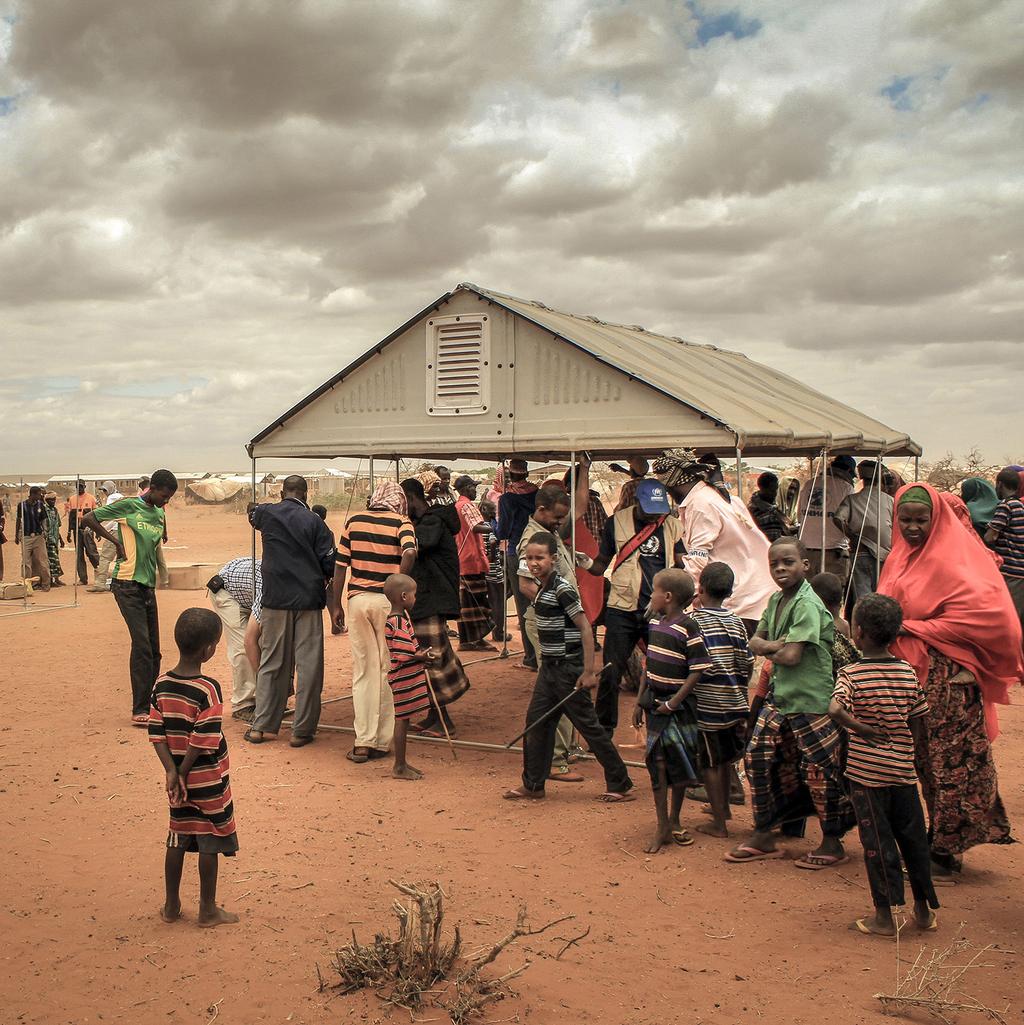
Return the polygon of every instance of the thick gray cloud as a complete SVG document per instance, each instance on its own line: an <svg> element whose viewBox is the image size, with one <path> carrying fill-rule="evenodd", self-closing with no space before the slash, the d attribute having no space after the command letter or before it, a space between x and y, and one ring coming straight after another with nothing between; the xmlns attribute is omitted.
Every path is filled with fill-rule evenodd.
<svg viewBox="0 0 1024 1025"><path fill-rule="evenodd" d="M744 351L913 434L934 453L980 444L995 459L1024 453L1016 380L1024 368L1021 239L1024 235L1024 52L1016 0L918 0L910 3L723 0L563 0L556 4L405 0L394 4L187 0L140 9L128 0L0 0L0 348L5 366L3 472L152 464L240 466L244 441L327 376L455 282L466 279L570 309Z"/></svg>

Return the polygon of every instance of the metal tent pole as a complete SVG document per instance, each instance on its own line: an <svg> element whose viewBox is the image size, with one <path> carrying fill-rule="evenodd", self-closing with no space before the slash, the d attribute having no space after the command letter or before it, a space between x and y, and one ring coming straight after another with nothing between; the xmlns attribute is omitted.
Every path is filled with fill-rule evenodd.
<svg viewBox="0 0 1024 1025"><path fill-rule="evenodd" d="M251 566L252 592L250 610L255 603L256 589L255 587L256 573L256 529L250 522L251 536ZM257 502L256 486L256 457L251 455L252 499L253 503Z"/></svg>
<svg viewBox="0 0 1024 1025"><path fill-rule="evenodd" d="M822 449L822 478L823 482L822 499L822 535L821 558L821 573L826 572L826 529L828 498L828 494L827 449Z"/></svg>
<svg viewBox="0 0 1024 1025"><path fill-rule="evenodd" d="M453 739L449 742L455 746L473 750L510 753L522 753L522 746L507 747L503 744ZM413 741L434 744L448 745L448 741L443 737L432 737L410 732L407 738L409 742ZM319 730L353 735L356 731L351 727L330 725L321 723L317 726ZM638 768L644 768L646 763L634 761L623 761L627 767ZM579 755L580 760L597 761L593 754L586 753Z"/></svg>
<svg viewBox="0 0 1024 1025"><path fill-rule="evenodd" d="M914 462L914 477L915 483L919 481L920 477L920 457L915 455Z"/></svg>
<svg viewBox="0 0 1024 1025"><path fill-rule="evenodd" d="M744 487L742 473L742 451L737 443L736 451L737 498L742 502L744 499Z"/></svg>

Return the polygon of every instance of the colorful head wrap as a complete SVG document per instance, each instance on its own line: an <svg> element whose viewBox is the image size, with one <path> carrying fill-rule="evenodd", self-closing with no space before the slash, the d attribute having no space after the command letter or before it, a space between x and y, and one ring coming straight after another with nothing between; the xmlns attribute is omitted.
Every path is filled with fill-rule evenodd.
<svg viewBox="0 0 1024 1025"><path fill-rule="evenodd" d="M441 479L438 474L431 470L427 470L415 475L415 479L419 480L422 485L427 498L430 498L432 490L441 483Z"/></svg>
<svg viewBox="0 0 1024 1025"><path fill-rule="evenodd" d="M961 496L969 511L971 522L977 530L984 531L988 526L996 510L999 500L995 489L991 483L981 478L972 477L963 481L961 485Z"/></svg>
<svg viewBox="0 0 1024 1025"><path fill-rule="evenodd" d="M408 514L407 497L400 485L393 481L387 480L378 484L370 498L367 509L374 510L387 510L403 516Z"/></svg>
<svg viewBox="0 0 1024 1025"><path fill-rule="evenodd" d="M693 457L693 453L683 450L679 450L675 452L668 452L654 460L653 471L666 487L673 487L706 480L711 469L709 465L699 462Z"/></svg>
<svg viewBox="0 0 1024 1025"><path fill-rule="evenodd" d="M907 504L921 504L933 509L933 501L928 489L920 485L911 485L904 490L900 496L897 504L900 506Z"/></svg>

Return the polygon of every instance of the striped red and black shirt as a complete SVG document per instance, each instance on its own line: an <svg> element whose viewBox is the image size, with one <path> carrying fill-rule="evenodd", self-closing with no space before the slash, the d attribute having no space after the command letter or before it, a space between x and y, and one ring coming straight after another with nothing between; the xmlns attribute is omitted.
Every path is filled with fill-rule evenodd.
<svg viewBox="0 0 1024 1025"><path fill-rule="evenodd" d="M228 751L221 725L223 707L220 686L214 679L205 676L183 677L168 672L161 675L154 685L148 730L150 742L167 744L175 764L180 765L191 747L198 749L199 753L187 778L187 799L184 804L170 809L170 830L174 833L231 836L235 831L229 773Z"/></svg>
<svg viewBox="0 0 1024 1025"><path fill-rule="evenodd" d="M351 517L339 537L337 549L337 565L349 568L348 589L350 594L362 592L383 593L383 586L388 576L399 572L402 554L407 550L417 548L414 527L406 517L392 512L375 510L357 514Z"/></svg>
<svg viewBox="0 0 1024 1025"><path fill-rule="evenodd" d="M845 666L839 672L833 695L838 704L859 722L888 734L888 740L880 744L872 744L850 732L846 774L850 780L871 787L914 785L918 781L914 765L914 741L909 725L909 719L928 713L928 706L913 668L905 661L891 657L880 659L862 659Z"/></svg>

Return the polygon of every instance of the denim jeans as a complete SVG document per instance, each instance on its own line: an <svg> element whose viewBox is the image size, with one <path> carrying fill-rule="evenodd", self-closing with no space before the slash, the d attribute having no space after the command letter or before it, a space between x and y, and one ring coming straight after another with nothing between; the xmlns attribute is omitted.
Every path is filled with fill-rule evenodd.
<svg viewBox="0 0 1024 1025"><path fill-rule="evenodd" d="M131 641L130 666L132 693L133 715L149 714L153 687L159 674L161 659L159 639L159 624L155 590L138 582L114 580L110 586L120 611L128 629Z"/></svg>

